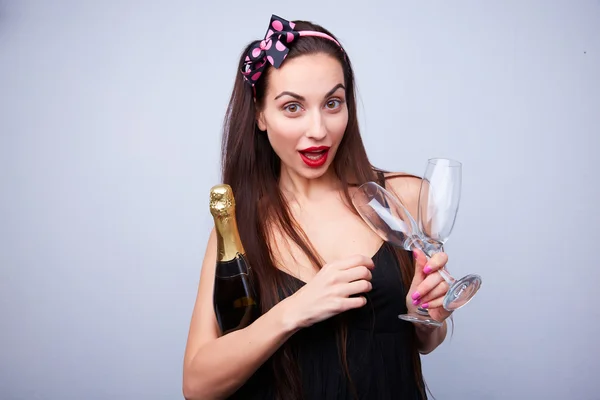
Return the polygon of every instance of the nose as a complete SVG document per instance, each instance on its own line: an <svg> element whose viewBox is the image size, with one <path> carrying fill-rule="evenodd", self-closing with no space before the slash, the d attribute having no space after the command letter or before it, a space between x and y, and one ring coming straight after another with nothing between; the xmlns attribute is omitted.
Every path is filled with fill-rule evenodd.
<svg viewBox="0 0 600 400"><path fill-rule="evenodd" d="M327 133L326 123L324 116L318 111L313 113L308 128L306 132L306 136L315 140L321 140L326 137Z"/></svg>

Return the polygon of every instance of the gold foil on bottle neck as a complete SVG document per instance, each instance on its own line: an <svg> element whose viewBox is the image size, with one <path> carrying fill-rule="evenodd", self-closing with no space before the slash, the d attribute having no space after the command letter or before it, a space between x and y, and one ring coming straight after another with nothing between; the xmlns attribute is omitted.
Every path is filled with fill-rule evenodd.
<svg viewBox="0 0 600 400"><path fill-rule="evenodd" d="M240 254L244 254L245 252L240 239L237 224L235 212L235 201L232 189L228 184L219 184L212 187L210 191L210 195L209 208L214 220L217 239L217 262L223 262L230 261L236 258Z"/></svg>
<svg viewBox="0 0 600 400"><path fill-rule="evenodd" d="M231 187L226 184L220 184L212 187L210 191L210 201L209 205L211 214L215 217L221 218L228 217L235 214L235 201Z"/></svg>

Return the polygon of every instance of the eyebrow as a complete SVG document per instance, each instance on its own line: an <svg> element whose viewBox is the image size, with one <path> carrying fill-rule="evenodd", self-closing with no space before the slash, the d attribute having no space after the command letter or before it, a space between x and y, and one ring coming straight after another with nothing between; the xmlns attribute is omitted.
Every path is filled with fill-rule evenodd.
<svg viewBox="0 0 600 400"><path fill-rule="evenodd" d="M282 92L273 99L276 100L286 95L296 98L296 99L301 101L305 101L304 97L298 94L289 91L286 91ZM345 91L345 87L343 84L339 83L327 93L324 97L328 97L332 95L337 90L342 87Z"/></svg>

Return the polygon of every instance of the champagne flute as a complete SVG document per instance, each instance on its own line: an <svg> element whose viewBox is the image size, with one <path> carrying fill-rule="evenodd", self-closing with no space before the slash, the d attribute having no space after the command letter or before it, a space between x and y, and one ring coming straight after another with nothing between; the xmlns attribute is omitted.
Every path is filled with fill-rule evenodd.
<svg viewBox="0 0 600 400"><path fill-rule="evenodd" d="M397 247L412 251L416 248L420 248L423 242L418 231L418 224L400 201L393 195L375 182L367 182L359 187L352 199L353 204L365 222L385 241ZM415 314L402 314L400 318L423 324L441 327L442 323L430 317L427 309L419 308Z"/></svg>
<svg viewBox="0 0 600 400"><path fill-rule="evenodd" d="M454 224L460 198L461 172L461 164L455 161L444 159L430 159L428 164L419 194L418 223L400 201L393 195L375 182L368 182L360 186L352 199L353 204L366 223L384 240L398 247L408 250L420 249L429 258L443 249L443 245L447 240ZM477 275L469 275L457 281L444 269L437 270L450 287L444 299L443 306L447 311L453 311L465 305L474 296L481 284L481 278ZM429 325L440 326L440 322L431 318L425 309L419 308L416 313L403 314L398 317L408 321Z"/></svg>
<svg viewBox="0 0 600 400"><path fill-rule="evenodd" d="M458 161L442 158L433 158L428 161L425 173L421 183L419 197L418 216L417 221L419 231L423 240L422 249L429 258L439 252L443 251L443 245L447 242L455 223L461 197L462 175L462 164ZM445 267L438 271L450 287L444 299L443 307L449 311L459 309L468 303L480 288L483 279L477 274L469 274L457 280L452 277Z"/></svg>

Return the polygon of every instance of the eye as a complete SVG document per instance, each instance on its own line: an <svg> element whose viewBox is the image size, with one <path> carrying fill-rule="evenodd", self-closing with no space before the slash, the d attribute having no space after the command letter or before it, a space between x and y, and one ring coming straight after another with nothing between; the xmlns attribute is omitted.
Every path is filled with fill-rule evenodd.
<svg viewBox="0 0 600 400"><path fill-rule="evenodd" d="M327 101L326 106L327 109L334 110L340 107L342 103L342 101L338 99L331 99Z"/></svg>
<svg viewBox="0 0 600 400"><path fill-rule="evenodd" d="M292 113L296 113L300 111L300 107L299 104L295 103L291 103L286 105L282 108L287 112Z"/></svg>

